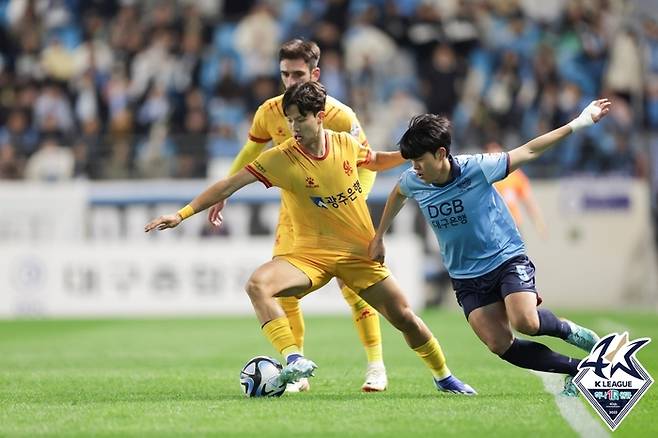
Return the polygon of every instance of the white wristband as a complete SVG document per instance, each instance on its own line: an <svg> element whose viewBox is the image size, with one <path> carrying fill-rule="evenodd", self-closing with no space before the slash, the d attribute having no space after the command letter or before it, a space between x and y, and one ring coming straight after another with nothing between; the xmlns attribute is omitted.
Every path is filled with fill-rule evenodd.
<svg viewBox="0 0 658 438"><path fill-rule="evenodd" d="M572 133L584 128L588 127L594 124L593 115L600 111L600 108L593 102L585 108L578 117L573 120L566 125L572 129Z"/></svg>

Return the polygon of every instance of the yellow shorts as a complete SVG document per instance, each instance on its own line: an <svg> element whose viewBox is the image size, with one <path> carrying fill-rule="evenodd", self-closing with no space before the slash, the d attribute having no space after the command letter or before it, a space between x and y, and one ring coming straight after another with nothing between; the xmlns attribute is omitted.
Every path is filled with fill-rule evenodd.
<svg viewBox="0 0 658 438"><path fill-rule="evenodd" d="M365 257L357 256L345 253L336 253L335 251L315 249L301 250L297 248L294 254L288 254L279 256L305 273L311 281L311 288L296 296L299 298L325 285L334 277L341 279L348 287L358 293L378 283L391 275L387 267L381 263L370 260Z"/></svg>
<svg viewBox="0 0 658 438"><path fill-rule="evenodd" d="M275 257L291 253L294 242L294 233L291 219L287 212L285 206L281 203L278 223L275 232L275 241L273 251L273 257ZM365 198L367 198L374 184L376 177L376 172L365 169L359 168L358 173L360 182L365 194Z"/></svg>

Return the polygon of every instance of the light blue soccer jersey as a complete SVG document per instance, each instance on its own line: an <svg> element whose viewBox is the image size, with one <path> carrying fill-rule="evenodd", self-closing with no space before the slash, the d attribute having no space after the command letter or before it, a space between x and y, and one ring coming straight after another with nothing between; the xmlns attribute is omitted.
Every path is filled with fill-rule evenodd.
<svg viewBox="0 0 658 438"><path fill-rule="evenodd" d="M449 156L451 164L451 180L443 186L426 183L419 178L413 169L409 169L401 175L399 184L401 193L416 200L426 219L431 226L439 242L444 263L451 277L459 279L478 277L491 271L510 258L525 253L525 248L517 227L502 198L492 186L493 183L506 177L509 170L509 158L507 153Z"/></svg>

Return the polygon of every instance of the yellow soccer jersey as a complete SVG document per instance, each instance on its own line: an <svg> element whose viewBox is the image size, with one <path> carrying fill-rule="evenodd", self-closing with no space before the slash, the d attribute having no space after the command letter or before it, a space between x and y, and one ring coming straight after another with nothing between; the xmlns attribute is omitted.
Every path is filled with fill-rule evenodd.
<svg viewBox="0 0 658 438"><path fill-rule="evenodd" d="M249 139L257 143L266 143L271 140L274 145L278 145L292 137L283 110L282 103L283 95L279 95L266 101L260 106L255 114L249 133ZM325 107L325 118L323 122L323 128L337 132L348 132L356 138L364 146L368 145L366 136L353 110L349 107L331 96L327 96ZM366 169L359 169L359 177L367 192L371 190L376 173Z"/></svg>
<svg viewBox="0 0 658 438"><path fill-rule="evenodd" d="M279 95L266 101L260 106L255 114L249 133L249 139L258 143L265 143L271 140L274 145L279 145L292 137L283 110L282 103L283 95ZM354 112L351 108L330 96L327 96L325 107L325 118L323 122L324 128L337 132L348 132L358 139L363 145L367 145L367 139Z"/></svg>
<svg viewBox="0 0 658 438"><path fill-rule="evenodd" d="M368 245L375 233L365 199L365 193L357 174L357 167L370 161L372 151L367 147L362 145L353 137L344 132L325 131L326 145L323 157L312 156L293 138L263 153L246 168L267 187L276 186L282 188L282 199L291 218L294 235L293 251L321 248L350 253L356 256L367 256Z"/></svg>

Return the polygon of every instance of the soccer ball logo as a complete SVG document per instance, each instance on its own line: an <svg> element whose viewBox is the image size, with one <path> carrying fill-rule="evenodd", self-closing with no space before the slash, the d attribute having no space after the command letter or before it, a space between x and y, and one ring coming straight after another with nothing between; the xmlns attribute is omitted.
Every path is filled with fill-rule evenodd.
<svg viewBox="0 0 658 438"><path fill-rule="evenodd" d="M286 384L280 385L277 379L282 369L282 365L275 359L267 356L257 356L247 362L241 371L240 376L240 382L244 394L248 397L278 397L282 395L286 388Z"/></svg>

